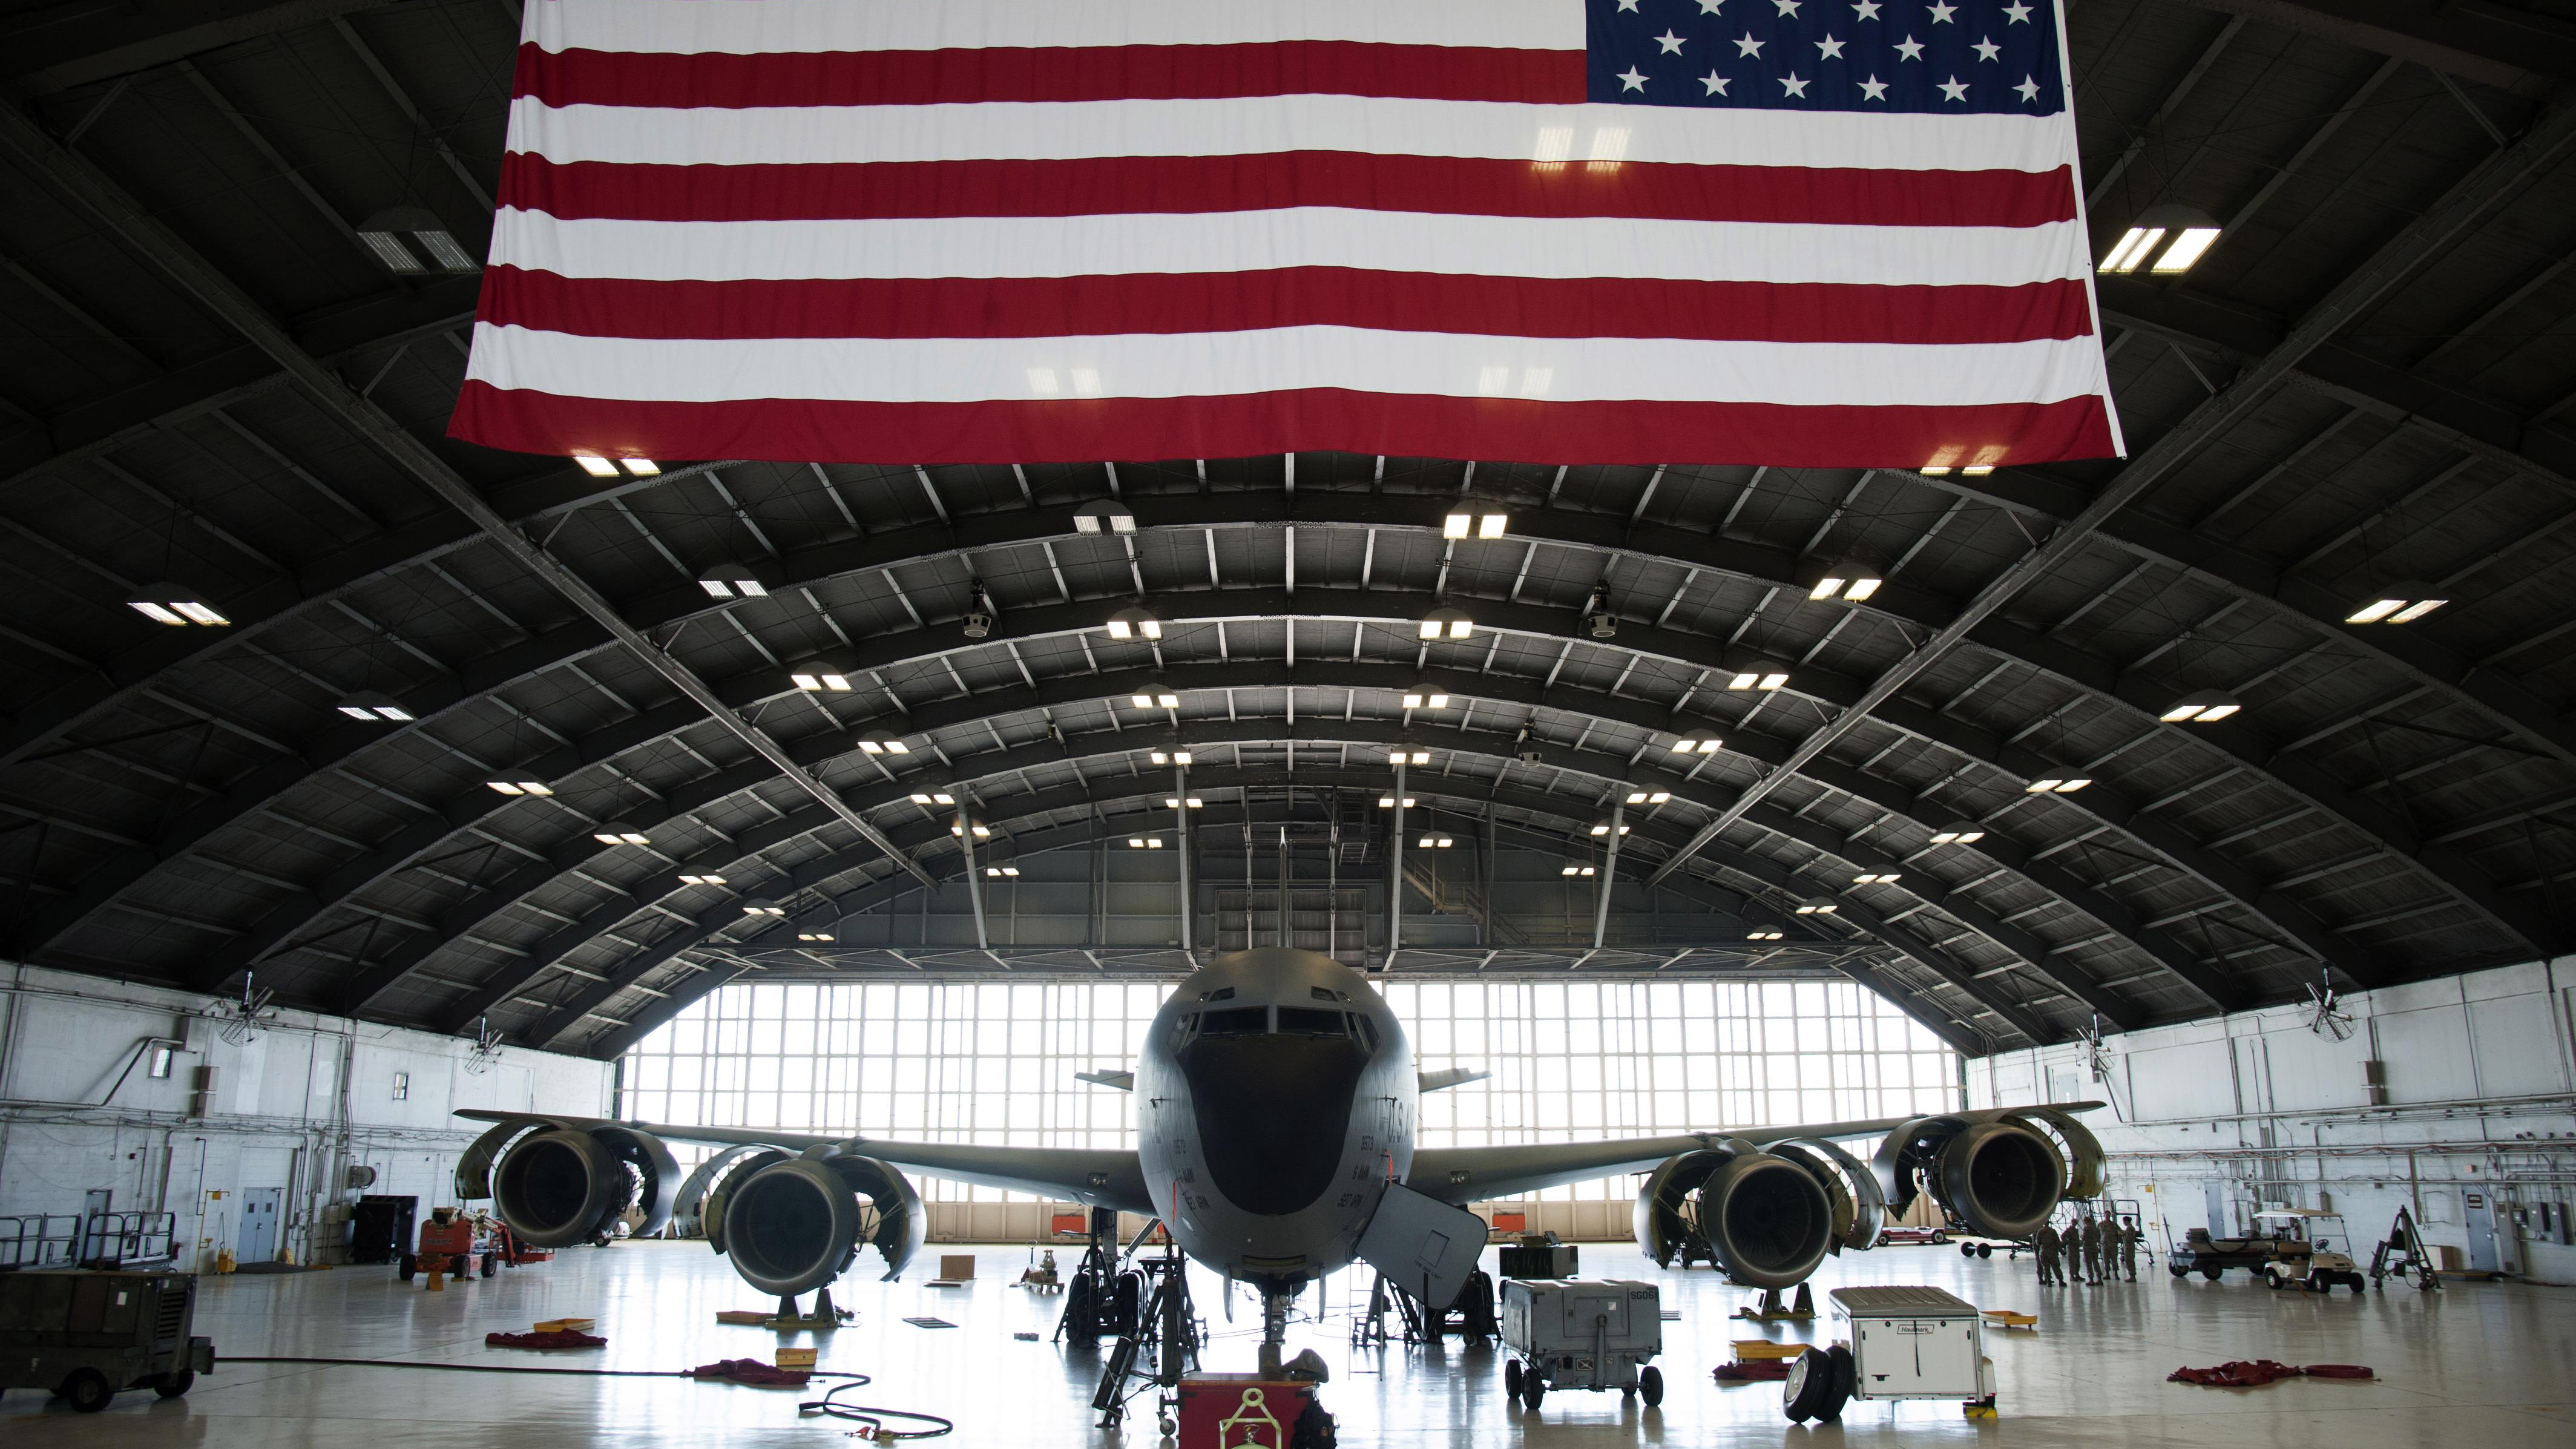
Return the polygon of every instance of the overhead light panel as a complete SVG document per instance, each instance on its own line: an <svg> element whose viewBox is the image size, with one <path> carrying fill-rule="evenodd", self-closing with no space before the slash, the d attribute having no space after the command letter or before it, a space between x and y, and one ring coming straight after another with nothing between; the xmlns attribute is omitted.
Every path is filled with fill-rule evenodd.
<svg viewBox="0 0 2576 1449"><path fill-rule="evenodd" d="M1972 844L1983 839L1986 833L1982 827L1972 822L1961 821L1945 825L1931 836L1932 844Z"/></svg>
<svg viewBox="0 0 2576 1449"><path fill-rule="evenodd" d="M1625 803L1630 805L1667 803L1671 798L1670 792L1665 791L1639 792L1629 792L1625 799Z"/></svg>
<svg viewBox="0 0 2576 1449"><path fill-rule="evenodd" d="M1388 760L1391 765L1428 765L1430 753L1426 750L1394 750L1389 753Z"/></svg>
<svg viewBox="0 0 2576 1449"><path fill-rule="evenodd" d="M786 913L784 908L764 898L754 898L742 902L743 913L748 916L783 917Z"/></svg>
<svg viewBox="0 0 2576 1449"><path fill-rule="evenodd" d="M431 271L465 274L481 271L481 266L460 244L436 214L421 206L399 206L376 211L355 229L360 240L392 273L411 275Z"/></svg>
<svg viewBox="0 0 2576 1449"><path fill-rule="evenodd" d="M1131 694L1131 701L1134 707L1140 709L1159 708L1169 710L1177 709L1179 701L1176 691L1165 685L1151 683Z"/></svg>
<svg viewBox="0 0 2576 1449"><path fill-rule="evenodd" d="M1877 570L1858 564L1845 562L1822 566L1811 570L1808 579L1810 599L1816 601L1862 602L1868 600L1882 587L1883 579Z"/></svg>
<svg viewBox="0 0 2576 1449"><path fill-rule="evenodd" d="M1392 795L1380 796L1378 803L1379 808L1392 808L1398 805L1398 798ZM1402 797L1401 804L1403 808L1413 808L1416 804L1416 797Z"/></svg>
<svg viewBox="0 0 2576 1449"><path fill-rule="evenodd" d="M353 719L371 722L412 722L415 718L414 714L388 695L379 692L363 691L346 697L337 704L338 712Z"/></svg>
<svg viewBox="0 0 2576 1449"><path fill-rule="evenodd" d="M987 866L984 874L989 878L1016 878L1021 873L1016 866Z"/></svg>
<svg viewBox="0 0 2576 1449"><path fill-rule="evenodd" d="M594 477L611 478L619 476L617 466L611 460L595 454L576 453L571 456L578 466L587 474Z"/></svg>
<svg viewBox="0 0 2576 1449"><path fill-rule="evenodd" d="M2193 208L2176 204L2163 204L2149 208L2126 231L2100 263L2099 271L2114 275L2132 275L2143 265L2154 275L2174 276L2188 271L2218 241L2222 227L2211 215Z"/></svg>
<svg viewBox="0 0 2576 1449"><path fill-rule="evenodd" d="M905 755L911 752L908 744L900 737L889 730L878 729L869 731L856 737L853 743L861 752L872 756L885 755Z"/></svg>
<svg viewBox="0 0 2576 1449"><path fill-rule="evenodd" d="M2357 609L2344 619L2347 624L2395 623L2400 624L2414 622L2446 604L2449 600L2443 592L2420 580L2408 580L2387 586L2365 597Z"/></svg>
<svg viewBox="0 0 2576 1449"><path fill-rule="evenodd" d="M1163 626L1158 617L1142 607L1132 606L1118 610L1108 617L1105 626L1110 638L1117 640L1139 639L1157 641L1163 638Z"/></svg>
<svg viewBox="0 0 2576 1449"><path fill-rule="evenodd" d="M1136 532L1135 516L1124 504L1113 500L1097 500L1074 511L1073 521L1077 532L1085 534L1111 533L1124 535Z"/></svg>
<svg viewBox="0 0 2576 1449"><path fill-rule="evenodd" d="M192 625L215 627L227 626L232 622L210 603L200 591L179 583L161 582L135 591L127 597L128 606L157 623L181 627Z"/></svg>
<svg viewBox="0 0 2576 1449"><path fill-rule="evenodd" d="M1417 842L1417 848L1430 849L1451 848L1454 842L1454 837L1444 836L1424 835Z"/></svg>
<svg viewBox="0 0 2576 1449"><path fill-rule="evenodd" d="M1163 842L1157 837L1135 838L1131 837L1128 842L1130 848L1145 849L1159 849L1163 847Z"/></svg>
<svg viewBox="0 0 2576 1449"><path fill-rule="evenodd" d="M1576 865L1570 864L1562 867L1561 874L1568 877L1591 877L1596 875L1597 867L1590 865Z"/></svg>
<svg viewBox="0 0 2576 1449"><path fill-rule="evenodd" d="M541 781L527 780L516 781L495 779L486 781L487 787L505 796L522 796L549 797L555 793L552 787Z"/></svg>
<svg viewBox="0 0 2576 1449"><path fill-rule="evenodd" d="M2242 709L2241 702L2233 695L2217 690L2202 690L2187 696L2158 716L2163 722L2172 723L2188 722L2209 723L2226 719Z"/></svg>
<svg viewBox="0 0 2576 1449"><path fill-rule="evenodd" d="M830 942L835 939L832 932L804 931L797 934L798 941L811 943L818 942Z"/></svg>
<svg viewBox="0 0 2576 1449"><path fill-rule="evenodd" d="M760 576L768 571L744 564L722 564L703 571L698 581L703 591L711 598L722 599L767 597L770 591L769 583Z"/></svg>
<svg viewBox="0 0 2576 1449"><path fill-rule="evenodd" d="M1746 939L1750 941L1775 941L1784 939L1785 933L1777 930L1756 930L1748 933Z"/></svg>
<svg viewBox="0 0 2576 1449"><path fill-rule="evenodd" d="M1840 905L1829 898L1818 896L1805 899L1796 906L1795 915L1826 915L1836 913Z"/></svg>
<svg viewBox="0 0 2576 1449"><path fill-rule="evenodd" d="M1604 837L1612 834L1612 827L1608 822L1593 824L1589 829L1589 833L1594 837ZM1624 836L1631 832L1633 827L1621 823L1617 828L1617 835Z"/></svg>
<svg viewBox="0 0 2576 1449"><path fill-rule="evenodd" d="M1194 809L1203 808L1204 802L1201 797L1164 797L1163 803L1166 808L1175 809L1189 808Z"/></svg>
<svg viewBox="0 0 2576 1449"><path fill-rule="evenodd" d="M1737 669L1731 673L1726 688L1735 691L1775 691L1785 686L1790 676L1788 666L1774 663L1758 662Z"/></svg>
<svg viewBox="0 0 2576 1449"><path fill-rule="evenodd" d="M611 824L593 833L594 840L605 846L617 846L621 845L638 846L649 844L650 838L648 834L623 824Z"/></svg>
<svg viewBox="0 0 2576 1449"><path fill-rule="evenodd" d="M2048 777L2033 781L2025 787L2025 793L2034 795L2047 793L2070 794L2087 787L2091 782L2090 778L2080 777L2065 778Z"/></svg>
<svg viewBox="0 0 2576 1449"><path fill-rule="evenodd" d="M1418 637L1425 641L1445 639L1450 640L1464 640L1472 637L1473 624L1471 617L1463 611L1455 608L1442 608L1431 611L1418 624Z"/></svg>
<svg viewBox="0 0 2576 1449"><path fill-rule="evenodd" d="M1671 753L1716 753L1722 748L1722 739L1715 737L1685 737L1676 741L1671 748Z"/></svg>
<svg viewBox="0 0 2576 1449"><path fill-rule="evenodd" d="M727 883L727 877L717 874L683 873L678 878L682 884L697 886L721 886Z"/></svg>
<svg viewBox="0 0 2576 1449"><path fill-rule="evenodd" d="M1405 693L1402 697L1402 708L1409 710L1426 708L1436 710L1448 708L1449 698L1446 694L1417 689Z"/></svg>
<svg viewBox="0 0 2576 1449"><path fill-rule="evenodd" d="M854 687L852 681L857 672L843 664L835 662L810 664L791 671L790 679L796 689L811 693L830 692L834 693L851 692Z"/></svg>
<svg viewBox="0 0 2576 1449"><path fill-rule="evenodd" d="M1893 871L1879 871L1856 874L1853 878L1853 883L1858 885L1879 884L1892 884L1901 879L1901 872Z"/></svg>
<svg viewBox="0 0 2576 1449"><path fill-rule="evenodd" d="M1508 524L1508 514L1470 509L1465 511L1453 511L1444 516L1443 537L1451 539L1464 539L1472 536L1489 540L1505 536Z"/></svg>

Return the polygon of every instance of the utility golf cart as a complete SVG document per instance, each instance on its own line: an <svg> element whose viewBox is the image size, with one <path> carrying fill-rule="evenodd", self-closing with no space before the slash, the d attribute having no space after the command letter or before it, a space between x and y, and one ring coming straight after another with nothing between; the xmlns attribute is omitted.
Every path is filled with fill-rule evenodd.
<svg viewBox="0 0 2576 1449"><path fill-rule="evenodd" d="M2328 1294L2339 1284L2350 1287L2357 1296L2366 1291L2367 1281L2355 1260L2349 1254L2350 1240L2341 1214L2318 1210L2290 1209L2256 1213L2257 1231L2268 1231L2272 1242L2272 1259L2258 1270L2272 1289L2296 1287Z"/></svg>

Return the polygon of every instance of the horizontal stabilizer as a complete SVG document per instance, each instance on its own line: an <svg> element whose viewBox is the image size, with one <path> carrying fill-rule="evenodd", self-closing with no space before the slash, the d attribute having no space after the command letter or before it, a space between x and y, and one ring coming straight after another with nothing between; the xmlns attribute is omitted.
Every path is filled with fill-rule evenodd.
<svg viewBox="0 0 2576 1449"><path fill-rule="evenodd" d="M1483 1070L1460 1067L1453 1067L1436 1070L1420 1072L1418 1076L1418 1089L1422 1092L1436 1091L1488 1078L1490 1073Z"/></svg>
<svg viewBox="0 0 2576 1449"><path fill-rule="evenodd" d="M1134 1073L1127 1071L1095 1071L1075 1073L1077 1080L1114 1088L1124 1091L1132 1091L1134 1086Z"/></svg>
<svg viewBox="0 0 2576 1449"><path fill-rule="evenodd" d="M1388 1184L1370 1224L1356 1244L1358 1256L1372 1265L1389 1282L1435 1312L1445 1308L1457 1298L1477 1264L1487 1238L1487 1223L1475 1214L1395 1183Z"/></svg>

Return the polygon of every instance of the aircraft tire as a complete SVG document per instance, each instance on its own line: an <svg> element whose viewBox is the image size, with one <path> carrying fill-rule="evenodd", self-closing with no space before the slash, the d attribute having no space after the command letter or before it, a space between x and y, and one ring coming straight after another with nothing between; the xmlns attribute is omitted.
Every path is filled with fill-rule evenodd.
<svg viewBox="0 0 2576 1449"><path fill-rule="evenodd" d="M1507 1398L1519 1398L1522 1394L1524 1386L1524 1371L1519 1359L1506 1360L1504 1368L1504 1382Z"/></svg>
<svg viewBox="0 0 2576 1449"><path fill-rule="evenodd" d="M1837 1344L1826 1350L1834 1371L1827 1402L1817 1415L1818 1422L1837 1422L1844 1407L1852 1398L1856 1385L1856 1358L1847 1346Z"/></svg>
<svg viewBox="0 0 2576 1449"><path fill-rule="evenodd" d="M1647 1407L1658 1407L1664 1398L1664 1381L1659 1369L1653 1366L1647 1366L1640 1371L1639 1393Z"/></svg>
<svg viewBox="0 0 2576 1449"><path fill-rule="evenodd" d="M1835 1382L1835 1371L1830 1357L1824 1350L1809 1348L1794 1362L1784 1383L1783 1397L1784 1413L1793 1422L1802 1423L1822 1416L1823 1407Z"/></svg>
<svg viewBox="0 0 2576 1449"><path fill-rule="evenodd" d="M1534 1372L1525 1375L1523 1387L1523 1403L1527 1409L1534 1412L1538 1410L1545 1395L1546 1387L1544 1379Z"/></svg>
<svg viewBox="0 0 2576 1449"><path fill-rule="evenodd" d="M1097 1343L1097 1313L1093 1304L1092 1281L1087 1275L1077 1274L1068 1288L1065 1297L1065 1307L1061 1321L1068 1337L1085 1344Z"/></svg>

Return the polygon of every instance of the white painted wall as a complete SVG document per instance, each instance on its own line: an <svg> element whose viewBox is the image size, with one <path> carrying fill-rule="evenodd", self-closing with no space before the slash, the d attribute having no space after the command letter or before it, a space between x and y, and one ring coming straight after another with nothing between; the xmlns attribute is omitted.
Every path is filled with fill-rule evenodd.
<svg viewBox="0 0 2576 1449"><path fill-rule="evenodd" d="M600 1116L609 1111L612 1064L507 1047L484 1072L468 1071L469 1044L456 1038L296 1011L281 1011L245 1044L223 1041L203 996L0 962L0 1216L79 1212L90 1189L110 1190L115 1210L174 1211L180 1242L206 1256L233 1241L234 1210L244 1189L284 1189L281 1241L302 1260L334 1261L344 1227L345 1165L365 1162L380 1171L372 1192L417 1195L423 1209L454 1201L451 1175L456 1157L481 1129L449 1115L456 1107L511 1108ZM148 1057L118 1081L146 1037L189 1039L167 1080L148 1077ZM191 1094L199 1067L214 1072L208 1111L192 1116Z"/></svg>
<svg viewBox="0 0 2576 1449"><path fill-rule="evenodd" d="M2064 1046L2004 1054L1968 1064L1972 1107L2046 1100L2052 1082L2113 1105L2085 1116L2110 1154L2111 1196L2139 1200L2153 1239L2199 1226L2242 1228L2245 1214L2266 1203L2341 1210L2363 1255L2385 1235L2399 1206L2412 1203L2431 1243L2468 1247L2464 1192L2525 1206L2576 1202L2576 960L2559 958L2363 994L2345 1000L2356 1030L2340 1043L2311 1031L2306 1007L2275 1008L2106 1038L2106 1077L2093 1080L2082 1047ZM2576 1284L2576 1249L2526 1235L2520 1247L2524 1272L2538 1281ZM2385 1105L2373 1105L2363 1073L2370 1059L2385 1064ZM2209 1223L2212 1182L2232 1223Z"/></svg>

